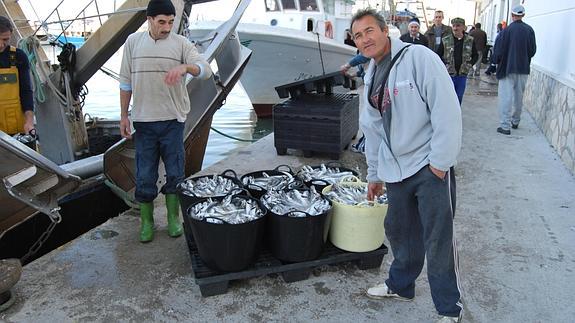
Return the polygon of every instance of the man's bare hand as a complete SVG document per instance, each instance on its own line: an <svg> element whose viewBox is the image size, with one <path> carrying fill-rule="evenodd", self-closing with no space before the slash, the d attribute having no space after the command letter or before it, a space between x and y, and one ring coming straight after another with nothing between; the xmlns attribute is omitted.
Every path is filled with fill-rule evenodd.
<svg viewBox="0 0 575 323"><path fill-rule="evenodd" d="M341 70L342 74L346 75L349 70L352 67L348 64L345 64L340 67L340 72Z"/></svg>
<svg viewBox="0 0 575 323"><path fill-rule="evenodd" d="M435 175L442 180L446 177L445 176L446 172L435 168L433 166L429 165L429 167L433 174Z"/></svg>
<svg viewBox="0 0 575 323"><path fill-rule="evenodd" d="M128 139L132 139L130 121L128 117L121 117L120 124L120 132L122 137Z"/></svg>
<svg viewBox="0 0 575 323"><path fill-rule="evenodd" d="M187 73L187 66L185 65L180 65L176 67L175 67L168 71L164 79L166 84L170 86L174 85L181 81L182 77Z"/></svg>
<svg viewBox="0 0 575 323"><path fill-rule="evenodd" d="M25 120L23 126L25 135L26 134L30 134L31 131L35 129L34 122L34 113L31 111L25 111L24 114Z"/></svg>
<svg viewBox="0 0 575 323"><path fill-rule="evenodd" d="M34 130L35 129L33 120L26 120L23 126L25 134L30 134L32 130Z"/></svg>
<svg viewBox="0 0 575 323"><path fill-rule="evenodd" d="M381 196L383 193L383 183L369 183L368 186L368 190L367 197L368 201L373 201L377 196Z"/></svg>

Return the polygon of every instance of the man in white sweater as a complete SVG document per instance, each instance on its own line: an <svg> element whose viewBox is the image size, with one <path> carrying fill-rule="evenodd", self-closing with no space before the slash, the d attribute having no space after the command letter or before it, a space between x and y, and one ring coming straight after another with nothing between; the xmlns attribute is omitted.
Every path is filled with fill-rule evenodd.
<svg viewBox="0 0 575 323"><path fill-rule="evenodd" d="M458 275L458 266L453 227L453 218L455 191L452 170L461 146L462 122L458 99L452 88L451 80L440 58L426 47L410 45L388 37L388 30L384 18L370 9L357 12L352 19L352 34L360 52L371 60L364 78L366 106L360 117L360 125L366 137L366 157L368 165L368 200L383 193L383 181L386 185L389 207L385 221L385 229L394 257L387 280L367 290L367 296L380 299L387 298L410 300L415 296L415 281L421 272L426 257L428 266L428 276L433 300L440 317L439 322L459 322L462 309Z"/></svg>
<svg viewBox="0 0 575 323"><path fill-rule="evenodd" d="M176 192L176 185L184 179L184 157L183 134L186 117L191 107L185 85L186 74L205 79L211 76L210 66L199 54L194 46L184 37L171 32L175 16L175 9L170 0L151 0L147 8L147 18L149 31L132 34L126 40L120 75L120 89L121 111L120 129L122 137L131 138L132 134L129 117L132 121L135 129L136 165L136 185L135 198L140 204L141 227L140 234L140 242L152 242L154 233L153 202L158 193L157 187L159 160L161 156L166 170L166 182L161 190L166 199L168 222L168 232L171 237L178 237L183 233L179 218L179 204ZM132 97L134 101L130 117L127 111Z"/></svg>

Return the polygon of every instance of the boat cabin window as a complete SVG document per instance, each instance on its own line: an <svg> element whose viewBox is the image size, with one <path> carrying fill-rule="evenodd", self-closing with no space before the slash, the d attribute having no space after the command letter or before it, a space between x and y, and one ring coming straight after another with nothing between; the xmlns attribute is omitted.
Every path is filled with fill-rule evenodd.
<svg viewBox="0 0 575 323"><path fill-rule="evenodd" d="M266 10L267 11L280 11L280 6L279 8L278 0L265 0Z"/></svg>
<svg viewBox="0 0 575 323"><path fill-rule="evenodd" d="M318 11L318 6L316 0L299 0L300 8L303 11Z"/></svg>
<svg viewBox="0 0 575 323"><path fill-rule="evenodd" d="M327 14L335 15L335 0L326 0L323 2L324 12Z"/></svg>
<svg viewBox="0 0 575 323"><path fill-rule="evenodd" d="M314 28L314 23L313 19L309 18L308 17L307 24L307 31L309 32L313 32Z"/></svg>
<svg viewBox="0 0 575 323"><path fill-rule="evenodd" d="M296 6L295 0L281 0L281 3L284 10L295 9L297 9Z"/></svg>

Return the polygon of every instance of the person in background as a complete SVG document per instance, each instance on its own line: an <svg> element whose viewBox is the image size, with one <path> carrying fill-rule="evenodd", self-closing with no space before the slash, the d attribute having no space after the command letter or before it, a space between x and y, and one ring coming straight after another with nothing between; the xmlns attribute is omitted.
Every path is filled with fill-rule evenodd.
<svg viewBox="0 0 575 323"><path fill-rule="evenodd" d="M402 35L400 38L403 42L423 45L427 46L428 42L426 37L422 34L419 32L420 28L420 22L418 18L414 17L409 21L408 28L408 32Z"/></svg>
<svg viewBox="0 0 575 323"><path fill-rule="evenodd" d="M486 50L487 42L487 36L486 32L481 29L481 23L475 23L475 29L469 33L469 36L473 37L475 47L477 51L478 58L474 65L474 75L479 77L481 69L481 63Z"/></svg>
<svg viewBox="0 0 575 323"><path fill-rule="evenodd" d="M185 84L186 74L204 80L211 76L210 66L200 55L192 43L184 37L171 32L174 23L175 9L170 0L153 0L148 3L147 10L148 31L136 33L129 36L124 45L124 51L120 74L120 96L121 110L120 131L123 138L131 138L130 117L135 130L136 168L136 185L135 198L139 202L141 222L140 242L148 242L153 240L154 233L153 202L158 193L157 187L159 160L163 160L166 172L166 181L161 190L165 196L168 224L168 234L172 237L178 237L183 233L179 216L179 203L175 188L184 178L185 153L183 141L184 123L191 106ZM128 109L132 95L134 99L133 109L129 118Z"/></svg>
<svg viewBox="0 0 575 323"><path fill-rule="evenodd" d="M463 18L455 18L451 20L452 26L452 33L442 39L443 45L440 52L440 55L446 66L448 72L451 77L460 105L462 101L466 86L467 76L478 56L477 52L474 46L474 42L473 38L465 33L465 22Z"/></svg>
<svg viewBox="0 0 575 323"><path fill-rule="evenodd" d="M492 53L489 60L490 64L488 68L485 72L486 75L490 76L491 74L496 72L496 63L494 58L493 51ZM498 37L503 28L503 24L502 23L498 23L497 26L497 32L494 43L494 45L497 40L497 36Z"/></svg>
<svg viewBox="0 0 575 323"><path fill-rule="evenodd" d="M15 47L9 45L13 30L13 26L8 18L0 15L0 130L10 135L21 133L28 134L34 134L34 105L33 92L30 74L30 64L26 55L23 51Z"/></svg>
<svg viewBox="0 0 575 323"><path fill-rule="evenodd" d="M342 65L340 69L342 73L347 74L349 70L353 67L357 67L358 69L355 75L353 76L362 77L362 79L365 73L364 70L364 64L368 62L369 62L369 58L365 57L360 53L355 56L347 63L343 65Z"/></svg>
<svg viewBox="0 0 575 323"><path fill-rule="evenodd" d="M346 37L344 41L344 44L354 47L356 47L356 46L351 36L349 29L346 29Z"/></svg>
<svg viewBox="0 0 575 323"><path fill-rule="evenodd" d="M361 77L362 79L365 75L364 65L369 62L370 59L364 56L360 53L356 54L349 62L341 66L340 69L342 73L348 75L349 70L353 67L358 67L356 74L351 76ZM362 134L360 138L356 143L351 145L351 150L355 152L361 153L365 153L365 135ZM359 108L361 112L364 108L364 101L362 96L360 96L360 106Z"/></svg>
<svg viewBox="0 0 575 323"><path fill-rule="evenodd" d="M447 71L438 56L424 47L407 44L397 39L390 39L387 25L383 17L371 9L359 10L352 18L351 28L354 39L361 53L371 59L364 78L364 92L365 106L360 116L360 126L366 137L366 150L368 190L368 199L372 200L383 193L384 181L389 204L384 227L394 257L387 280L368 289L365 294L370 298L381 299L412 300L415 295L415 281L420 274L426 259L428 278L434 303L440 317L438 322L459 322L462 311L461 294L459 287L457 253L453 225L455 188L452 169L461 147L462 126L461 111Z"/></svg>
<svg viewBox="0 0 575 323"><path fill-rule="evenodd" d="M536 42L534 30L529 25L522 21L525 14L525 8L521 5L517 5L512 10L512 23L500 33L496 41L494 49L494 55L497 66L496 76L499 81L498 88L498 100L500 125L496 131L505 135L510 135L512 129L517 129L520 121L523 103L523 96L527 79L530 72L530 64L531 58L536 54Z"/></svg>
<svg viewBox="0 0 575 323"><path fill-rule="evenodd" d="M433 25L429 26L425 34L428 40L428 47L435 52L441 57L440 53L442 49L442 38L446 36L451 35L452 32L451 27L447 26L442 23L444 16L443 11L436 9L434 17Z"/></svg>

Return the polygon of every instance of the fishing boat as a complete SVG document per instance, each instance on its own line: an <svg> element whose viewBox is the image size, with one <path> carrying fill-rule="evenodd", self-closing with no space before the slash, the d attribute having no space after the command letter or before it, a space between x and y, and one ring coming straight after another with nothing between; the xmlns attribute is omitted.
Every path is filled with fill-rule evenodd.
<svg viewBox="0 0 575 323"><path fill-rule="evenodd" d="M281 101L276 92L274 87L336 71L356 53L356 49L333 40L309 32L284 28L247 23L241 23L237 30L242 44L252 50L253 54L250 63L242 75L241 83L247 94L256 113L259 118L271 117L272 106ZM190 31L190 37L199 38L210 31L218 23L212 22L205 22L200 25L192 25Z"/></svg>
<svg viewBox="0 0 575 323"><path fill-rule="evenodd" d="M146 19L145 9L149 0L126 0L76 51L73 47L64 55L60 55L58 68L52 72L47 68L49 64L18 2L0 0L0 13L13 21L16 28L14 34L18 43L30 46L36 55L34 61L46 98L36 106L36 128L39 139L39 149L35 150L0 131L0 205L0 258L15 257L25 263L30 261L38 250L45 246L51 233L58 227L65 226L66 221L90 222L89 215L95 210L89 207L83 199L101 191L114 192L98 197L94 207L113 205L111 198L120 197L122 206L134 204L135 172L135 153L133 140L120 139L118 121L86 122L82 107L84 85L120 47L128 36L142 26ZM217 63L219 69L208 81L188 77L186 85L191 104L191 111L185 123L184 143L186 152L185 175L189 176L201 169L213 113L224 104L227 95L238 80L251 55L251 51L240 44L235 29L250 0L241 0L231 18L214 29L197 47L207 61ZM207 0L172 0L176 10L174 32L185 33L192 6ZM24 249L14 244L22 234L32 235L34 243ZM26 225L35 220L41 221L31 228ZM68 207L70 203L80 207Z"/></svg>
<svg viewBox="0 0 575 323"><path fill-rule="evenodd" d="M247 94L258 117L263 118L272 117L272 106L282 101L275 91L275 87L302 80L327 74L338 70L345 63L356 54L357 48L343 44L353 13L352 2L344 0L327 1L323 0L293 0L289 1L269 0L256 0L249 7L250 17L243 18L237 29L242 44L252 50L253 54L249 64L241 77L241 83ZM196 38L214 29L218 22L197 20L190 25L190 36ZM390 24L390 36L399 38L399 30Z"/></svg>

